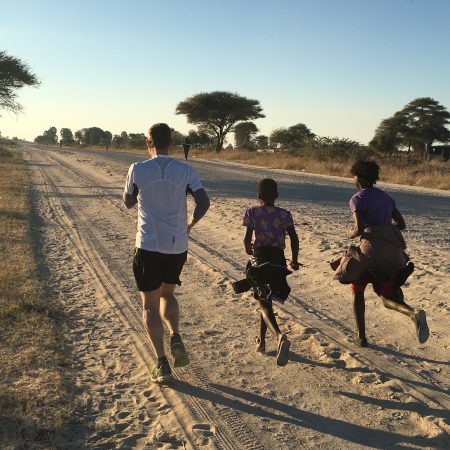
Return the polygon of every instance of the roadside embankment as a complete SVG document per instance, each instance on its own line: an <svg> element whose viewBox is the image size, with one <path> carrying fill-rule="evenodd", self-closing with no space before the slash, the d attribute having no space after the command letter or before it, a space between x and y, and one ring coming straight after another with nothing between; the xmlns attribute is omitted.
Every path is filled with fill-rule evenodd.
<svg viewBox="0 0 450 450"><path fill-rule="evenodd" d="M54 302L46 288L36 254L39 240L37 223L33 219L30 184L26 165L18 150L2 146L0 152L0 356L0 448L57 448L57 433L74 415L74 401L71 393L72 375L70 357L65 351L63 332L65 318L60 306Z"/></svg>

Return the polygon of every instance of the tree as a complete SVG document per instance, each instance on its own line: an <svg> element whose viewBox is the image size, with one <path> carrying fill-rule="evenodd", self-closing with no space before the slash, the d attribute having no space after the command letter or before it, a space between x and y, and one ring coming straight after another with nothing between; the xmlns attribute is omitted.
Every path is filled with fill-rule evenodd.
<svg viewBox="0 0 450 450"><path fill-rule="evenodd" d="M104 139L104 132L101 128L97 127L91 127L87 129L86 136L87 144L92 145L96 145L103 144L102 140Z"/></svg>
<svg viewBox="0 0 450 450"><path fill-rule="evenodd" d="M233 129L235 137L235 146L238 147L250 148L252 143L252 139L256 134L259 130L253 122L239 122Z"/></svg>
<svg viewBox="0 0 450 450"><path fill-rule="evenodd" d="M72 132L71 129L67 128L61 128L60 131L60 135L62 140L66 145L74 142L74 137Z"/></svg>
<svg viewBox="0 0 450 450"><path fill-rule="evenodd" d="M42 144L47 144L45 145L51 144L55 144L58 142L57 131L56 127L50 127L48 130L44 131L42 135L36 137L34 141L37 143Z"/></svg>
<svg viewBox="0 0 450 450"><path fill-rule="evenodd" d="M188 131L188 136L191 142L191 144L203 145L207 145L212 144L213 141L211 137L206 133L199 130L200 131L193 130Z"/></svg>
<svg viewBox="0 0 450 450"><path fill-rule="evenodd" d="M114 145L115 145L118 147L124 147L128 146L130 139L127 132L126 131L122 131L120 135L115 135L113 141Z"/></svg>
<svg viewBox="0 0 450 450"><path fill-rule="evenodd" d="M334 137L335 138L327 137L316 137L312 142L312 146L314 150L313 157L319 160L327 160L331 159L335 160L346 161L350 159L356 160L365 159L371 155L372 151L366 146L356 141Z"/></svg>
<svg viewBox="0 0 450 450"><path fill-rule="evenodd" d="M146 137L144 133L130 133L129 132L127 145L132 148L141 148L145 149L146 148L146 144L145 139Z"/></svg>
<svg viewBox="0 0 450 450"><path fill-rule="evenodd" d="M425 152L428 158L433 142L438 141L446 142L450 140L450 132L446 126L450 123L450 113L438 102L429 97L415 99L408 104L403 109L397 112L391 117L383 120L375 131L375 135L370 144L374 149L387 153L391 153L403 147L420 151L421 157L423 157Z"/></svg>
<svg viewBox="0 0 450 450"><path fill-rule="evenodd" d="M284 148L297 148L301 147L309 140L314 138L315 134L303 123L299 123L288 128L280 128L273 131L270 136L270 141L271 145L277 144Z"/></svg>
<svg viewBox="0 0 450 450"><path fill-rule="evenodd" d="M75 133L75 137L78 143L82 145L110 145L112 138L112 134L108 131L104 131L98 127L91 127L89 128L84 128L80 130Z"/></svg>
<svg viewBox="0 0 450 450"><path fill-rule="evenodd" d="M172 144L175 146L181 145L183 142L186 136L179 132L174 129L171 129L172 133L171 131Z"/></svg>
<svg viewBox="0 0 450 450"><path fill-rule="evenodd" d="M110 144L111 144L112 140L112 133L109 131L105 131L104 134L103 138L106 148L107 149L108 149Z"/></svg>
<svg viewBox="0 0 450 450"><path fill-rule="evenodd" d="M74 135L75 139L76 142L81 145L83 142L83 134L81 130L77 130Z"/></svg>
<svg viewBox="0 0 450 450"><path fill-rule="evenodd" d="M237 94L224 91L213 91L215 92L197 94L179 103L176 108L176 114L183 114L187 116L188 123L199 125L217 138L216 149L217 153L222 150L225 137L230 130L239 122L252 120L265 117L262 113L262 108L259 101L246 98Z"/></svg>
<svg viewBox="0 0 450 450"><path fill-rule="evenodd" d="M438 141L445 142L450 141L450 132L446 127L450 122L450 114L445 107L435 100L429 97L419 98L412 101L404 107L401 113L405 118L409 129L413 131L414 138L420 143L424 144L426 151L426 157L428 158L434 141Z"/></svg>
<svg viewBox="0 0 450 450"><path fill-rule="evenodd" d="M9 55L4 51L0 51L0 109L3 109L18 113L22 111L22 106L16 101L17 95L16 91L26 86L32 86L37 87L40 83L36 75L30 71L29 66L17 58Z"/></svg>
<svg viewBox="0 0 450 450"><path fill-rule="evenodd" d="M255 140L257 148L268 148L269 144L269 139L267 136L263 135L259 135L255 137Z"/></svg>
<svg viewBox="0 0 450 450"><path fill-rule="evenodd" d="M369 146L378 152L380 152L386 155L391 154L399 150L399 147L407 143L405 141L406 138L408 147L410 148L412 143L412 135L407 126L405 118L398 112L392 118L384 119L376 129L374 138L370 141Z"/></svg>

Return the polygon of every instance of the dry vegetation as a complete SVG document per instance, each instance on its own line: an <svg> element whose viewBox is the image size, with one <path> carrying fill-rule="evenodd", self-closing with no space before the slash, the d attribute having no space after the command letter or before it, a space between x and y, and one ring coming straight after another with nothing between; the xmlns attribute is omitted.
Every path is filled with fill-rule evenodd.
<svg viewBox="0 0 450 450"><path fill-rule="evenodd" d="M62 330L63 318L61 310L51 299L39 277L39 270L35 255L37 235L33 228L27 172L24 162L18 153L0 146L0 294L0 448L57 448L57 434L74 414L74 402L71 394L72 374L68 357L65 353Z"/></svg>
<svg viewBox="0 0 450 450"><path fill-rule="evenodd" d="M346 177L350 177L349 170L352 163L350 160L345 161L337 159L320 160L310 156L301 156L288 152L261 152L241 150L233 150L225 149L219 153L209 150L198 149L194 145L189 153L190 158L198 157L204 159L217 159L270 168L303 171L307 173ZM412 158L408 159L406 154L388 157L377 156L373 158L381 165L381 181L398 184L445 190L450 190L450 161L435 160L427 162ZM146 149L116 149L111 147L109 151L118 151L128 153L139 153L143 155L149 155ZM182 150L176 149L175 154L182 154Z"/></svg>
<svg viewBox="0 0 450 450"><path fill-rule="evenodd" d="M196 156L207 159L219 159L259 166L273 168L303 171L311 173L345 177L349 177L349 168L352 162L333 160L321 161L313 158L298 156L287 153L265 153L237 150L224 150L220 153L199 151L194 148L190 156ZM409 160L399 157L375 157L381 168L381 181L400 184L438 189L450 190L450 163L441 161L422 162L417 160Z"/></svg>

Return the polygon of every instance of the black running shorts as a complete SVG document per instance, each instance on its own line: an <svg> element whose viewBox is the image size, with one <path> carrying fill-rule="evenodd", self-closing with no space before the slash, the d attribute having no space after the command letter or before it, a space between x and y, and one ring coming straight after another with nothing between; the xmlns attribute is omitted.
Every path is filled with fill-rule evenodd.
<svg viewBox="0 0 450 450"><path fill-rule="evenodd" d="M149 251L138 248L135 248L133 263L133 270L137 286L139 290L145 292L154 290L159 288L162 283L175 284L181 285L180 276L183 267L187 259L187 251L180 254L165 254L153 251Z"/></svg>

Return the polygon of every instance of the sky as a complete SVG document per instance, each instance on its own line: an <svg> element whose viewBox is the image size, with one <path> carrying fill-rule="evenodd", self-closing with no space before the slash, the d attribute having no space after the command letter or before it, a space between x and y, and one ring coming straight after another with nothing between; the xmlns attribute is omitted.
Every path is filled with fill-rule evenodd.
<svg viewBox="0 0 450 450"><path fill-rule="evenodd" d="M431 97L450 109L450 0L107 0L79 0L75 2L50 0L0 0L0 49L25 61L42 82L39 88L26 87L19 91L19 100L25 111L17 115L0 110L0 131L3 136L33 139L51 126L75 130L95 126L116 134L125 131L134 133L145 132L152 123L165 122L182 133L194 128L183 115L174 115L178 103L197 93L219 90L231 91L260 102L266 117L254 121L262 134L269 135L274 129L304 123L317 135L346 138L367 144L382 119L389 117L417 97Z"/></svg>

